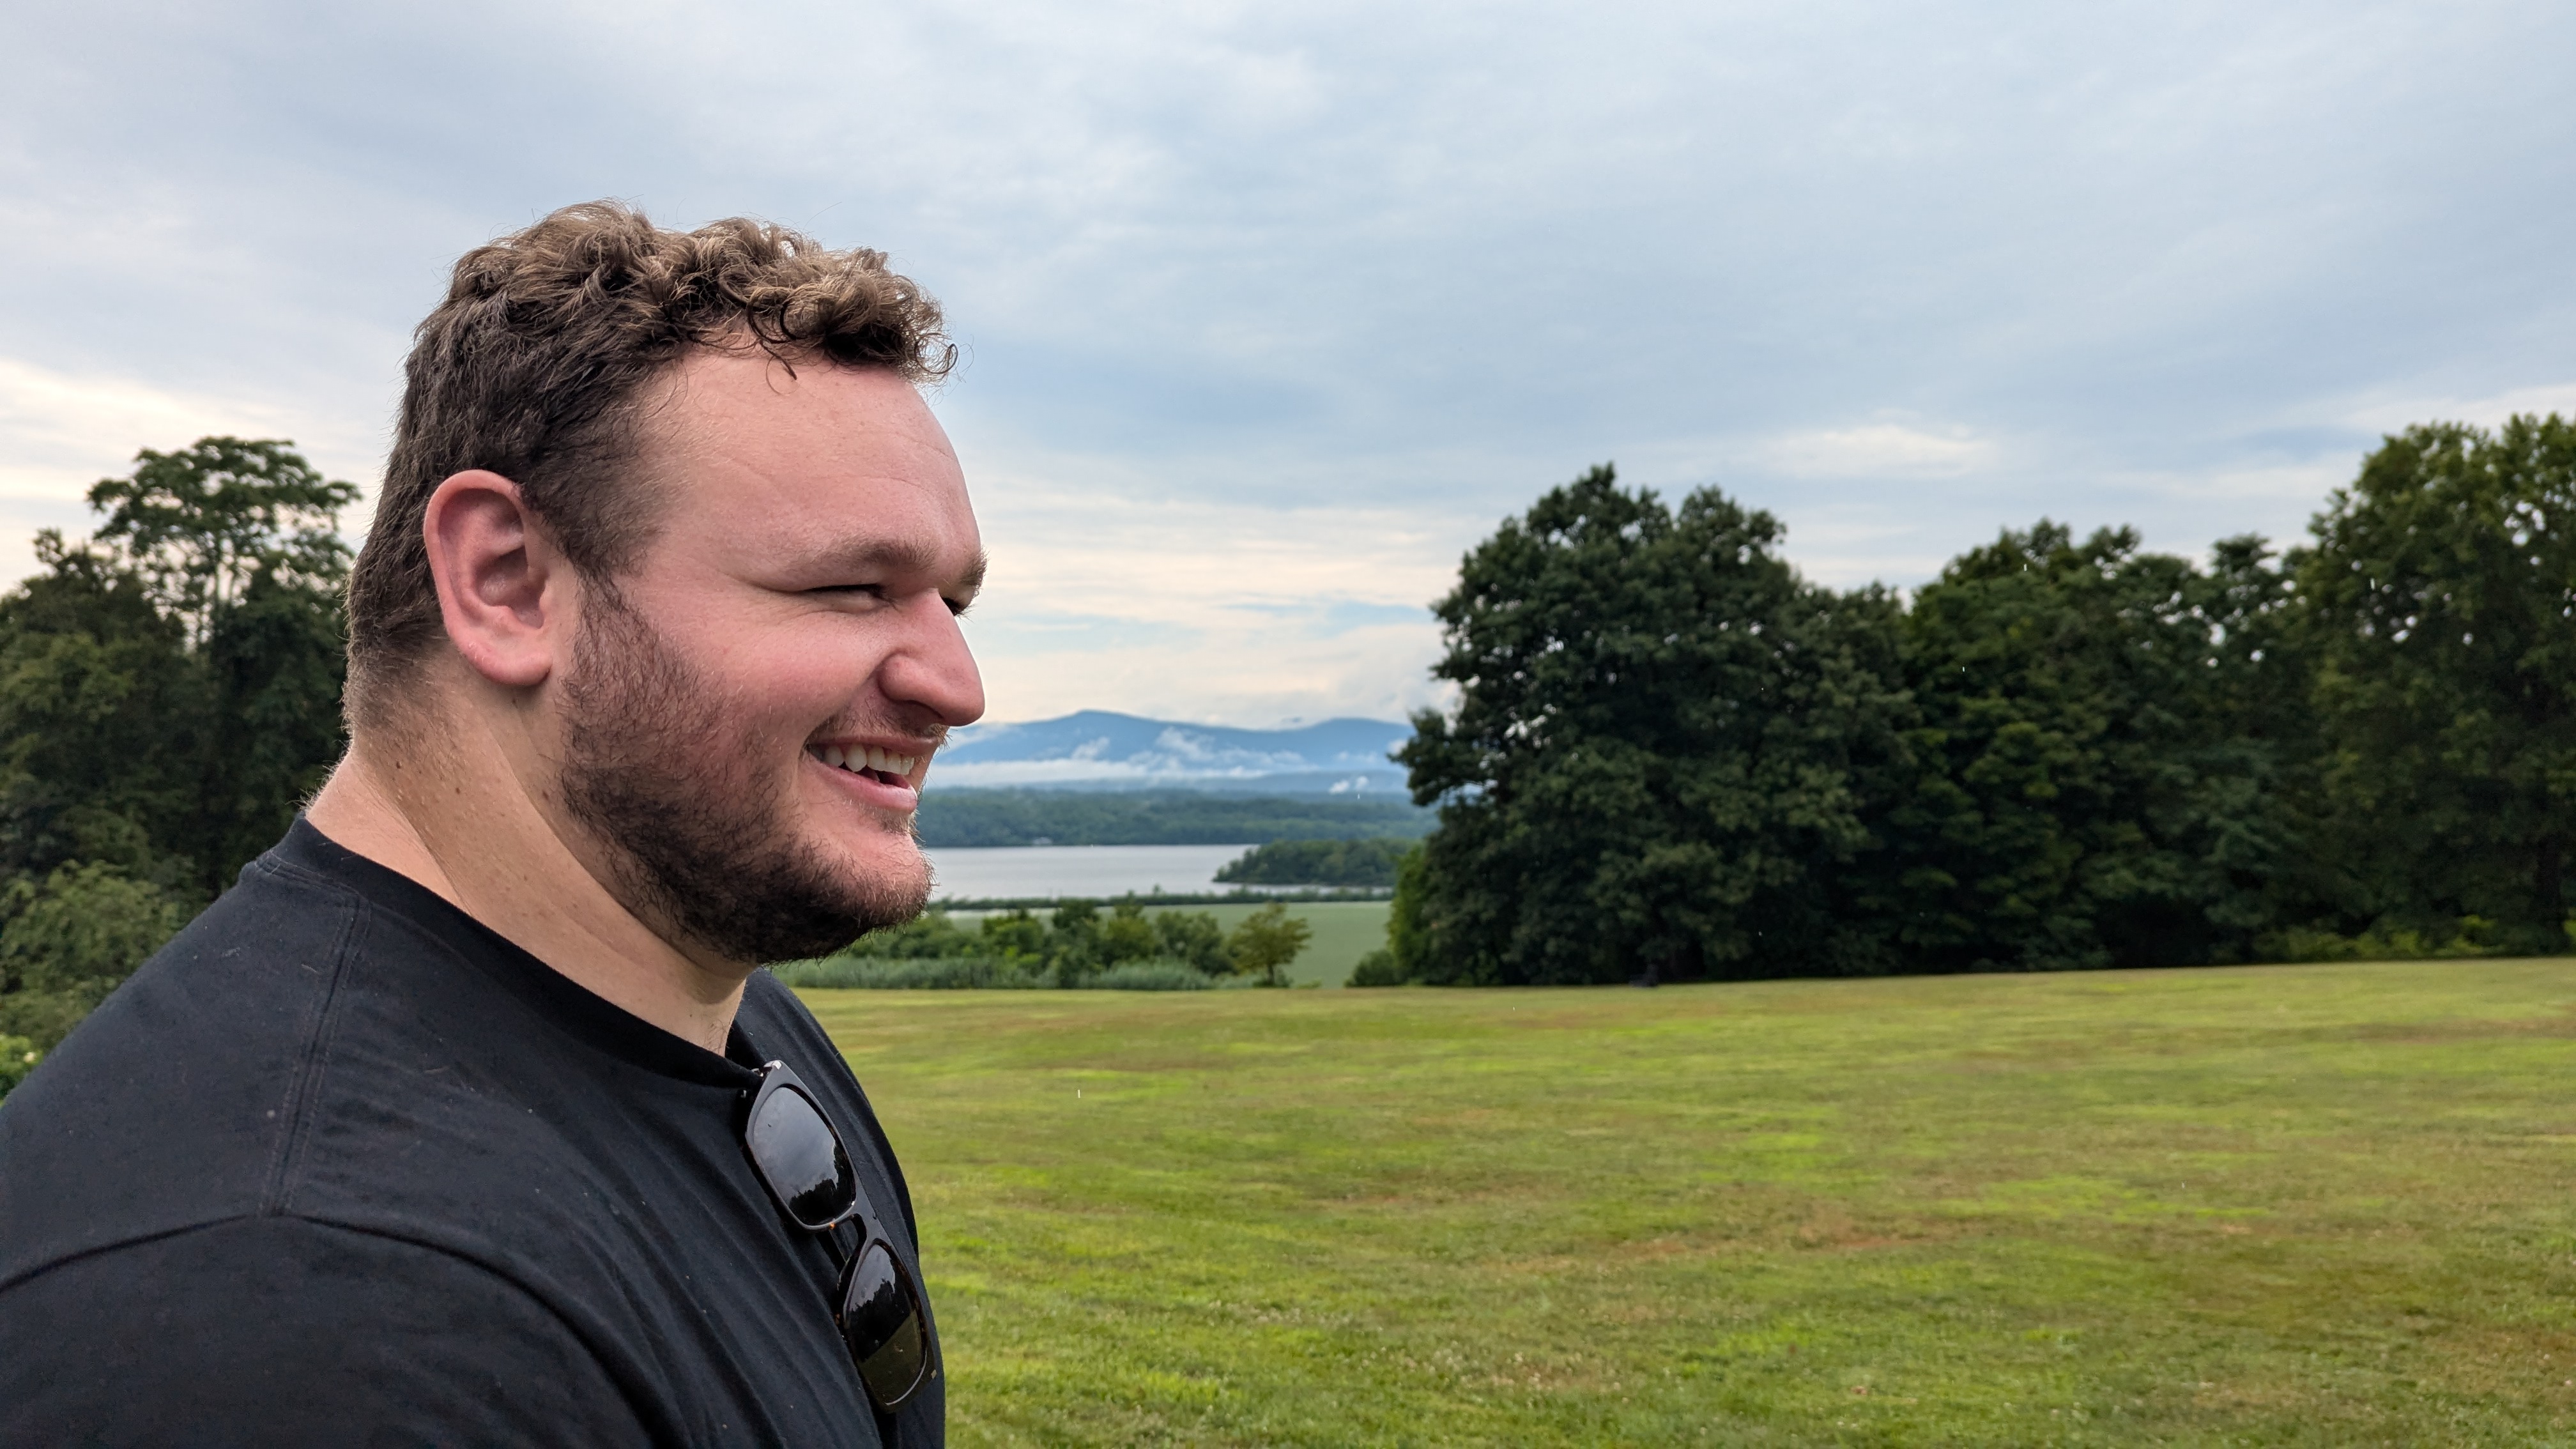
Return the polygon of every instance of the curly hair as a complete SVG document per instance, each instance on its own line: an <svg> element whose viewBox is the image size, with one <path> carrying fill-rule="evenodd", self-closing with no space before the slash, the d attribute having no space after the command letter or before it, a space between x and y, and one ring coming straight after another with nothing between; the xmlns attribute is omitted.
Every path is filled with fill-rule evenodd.
<svg viewBox="0 0 2576 1449"><path fill-rule="evenodd" d="M406 388L376 515L349 580L350 712L362 724L382 719L381 686L411 666L444 631L423 535L426 502L447 476L483 468L512 479L584 578L614 578L652 537L656 514L650 470L636 467L646 386L693 348L765 350L782 361L887 368L917 382L943 376L955 361L938 305L873 249L830 250L786 228L736 217L684 232L657 227L636 208L606 200L570 206L459 259L443 302L420 324L406 367Z"/></svg>

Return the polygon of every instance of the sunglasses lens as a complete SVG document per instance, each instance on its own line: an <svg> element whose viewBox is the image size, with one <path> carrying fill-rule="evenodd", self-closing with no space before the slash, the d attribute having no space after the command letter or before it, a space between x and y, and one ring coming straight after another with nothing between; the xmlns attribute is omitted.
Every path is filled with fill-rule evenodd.
<svg viewBox="0 0 2576 1449"><path fill-rule="evenodd" d="M746 1131L753 1161L791 1217L808 1229L822 1229L845 1217L857 1203L857 1179L839 1140L821 1113L801 1092L783 1086L762 1098Z"/></svg>
<svg viewBox="0 0 2576 1449"><path fill-rule="evenodd" d="M924 1379L926 1357L921 1315L909 1280L883 1241L872 1242L850 1267L844 1291L841 1319L842 1333L865 1386L881 1408L892 1409L909 1397Z"/></svg>

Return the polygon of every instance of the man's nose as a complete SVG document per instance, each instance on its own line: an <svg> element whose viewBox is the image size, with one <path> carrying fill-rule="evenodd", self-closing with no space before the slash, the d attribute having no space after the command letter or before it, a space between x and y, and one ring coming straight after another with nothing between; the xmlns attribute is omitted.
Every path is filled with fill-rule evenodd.
<svg viewBox="0 0 2576 1449"><path fill-rule="evenodd" d="M885 661L880 673L880 687L891 701L918 706L936 717L941 724L953 728L972 723L983 715L985 702L979 670L956 617L942 597L927 595L907 610L906 642Z"/></svg>

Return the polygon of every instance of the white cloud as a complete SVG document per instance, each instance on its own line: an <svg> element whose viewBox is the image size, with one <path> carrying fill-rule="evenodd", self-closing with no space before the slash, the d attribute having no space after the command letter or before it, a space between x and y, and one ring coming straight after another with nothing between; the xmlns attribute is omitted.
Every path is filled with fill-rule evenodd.
<svg viewBox="0 0 2576 1449"><path fill-rule="evenodd" d="M2480 397L2382 397L2358 406L2341 419L2349 425L2376 433L2395 433L2412 424L2441 421L2466 423L2493 429L2515 414L2555 414L2576 419L2576 380L2552 384L2518 387Z"/></svg>
<svg viewBox="0 0 2576 1449"><path fill-rule="evenodd" d="M1954 478L1994 465L2000 454L1995 442L1963 427L1926 427L1894 421L1879 421L1842 428L1789 433L1757 446L1753 456L1758 463L1784 475L1802 478Z"/></svg>
<svg viewBox="0 0 2576 1449"><path fill-rule="evenodd" d="M1424 606L1451 586L1461 521L1417 508L1284 508L1212 498L1152 500L1107 487L1064 484L1024 472L996 470L973 478L993 571L967 627L986 675L990 718L1039 719L1093 706L1205 722L1265 723L1297 715L1397 717L1436 696L1425 670L1438 651L1437 628Z"/></svg>
<svg viewBox="0 0 2576 1449"><path fill-rule="evenodd" d="M32 536L48 525L76 532L86 526L85 494L99 478L130 472L136 453L143 448L173 449L209 435L292 438L320 467L346 475L354 461L363 469L356 475L371 484L376 474L370 443L345 420L299 410L273 397L215 395L169 388L128 376L71 373L0 355L0 578L17 579L33 569Z"/></svg>

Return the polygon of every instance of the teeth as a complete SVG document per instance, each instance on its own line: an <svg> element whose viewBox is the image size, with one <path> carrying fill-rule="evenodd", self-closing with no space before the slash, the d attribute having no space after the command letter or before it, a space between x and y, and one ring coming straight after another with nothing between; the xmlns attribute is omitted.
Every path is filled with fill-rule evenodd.
<svg viewBox="0 0 2576 1449"><path fill-rule="evenodd" d="M813 748L812 753L825 764L855 773L876 772L899 782L908 782L921 757L892 754L879 747L844 747L836 745L824 745Z"/></svg>

